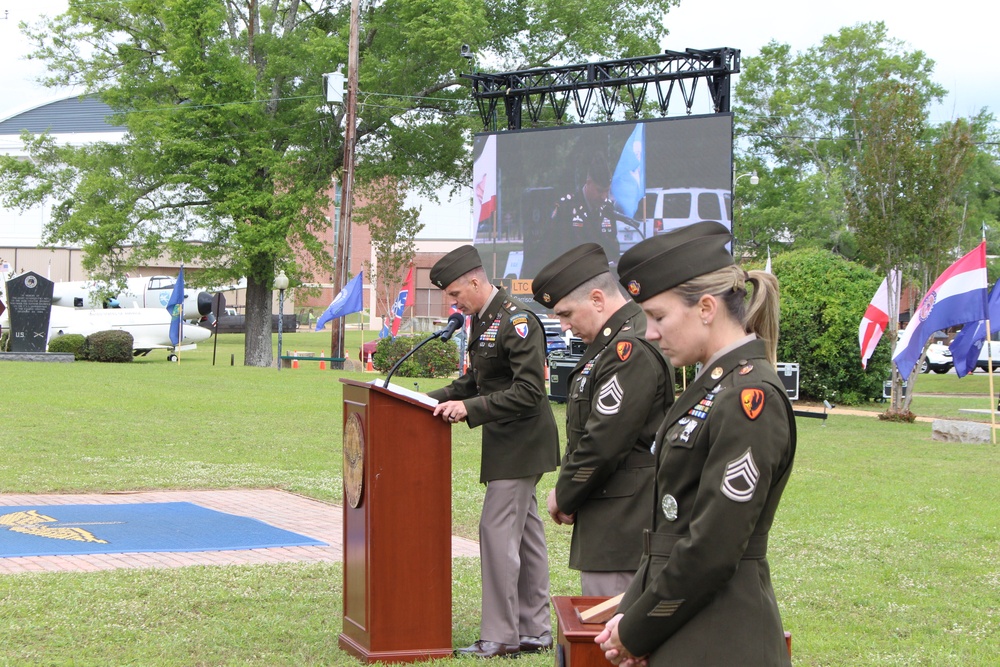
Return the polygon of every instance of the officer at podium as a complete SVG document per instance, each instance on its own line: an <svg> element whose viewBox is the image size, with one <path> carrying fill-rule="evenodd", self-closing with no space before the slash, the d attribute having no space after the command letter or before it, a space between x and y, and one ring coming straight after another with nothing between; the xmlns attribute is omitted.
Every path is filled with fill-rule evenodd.
<svg viewBox="0 0 1000 667"><path fill-rule="evenodd" d="M483 593L480 639L457 653L482 658L513 656L552 647L548 563L544 526L537 509L536 486L544 472L554 471L559 462L558 433L545 388L544 369L546 345L543 327L534 314L503 290L489 283L476 248L467 244L449 253L433 266L429 278L462 313L473 318L468 344L470 371L443 388L427 394L440 401L433 414L451 423L464 421L471 427L482 427L481 481L487 485L479 528Z"/></svg>

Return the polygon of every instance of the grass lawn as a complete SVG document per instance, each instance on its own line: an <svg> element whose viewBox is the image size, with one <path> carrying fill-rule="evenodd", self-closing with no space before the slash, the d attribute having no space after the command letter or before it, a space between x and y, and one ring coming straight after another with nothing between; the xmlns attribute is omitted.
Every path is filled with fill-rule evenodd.
<svg viewBox="0 0 1000 667"><path fill-rule="evenodd" d="M868 417L838 415L836 408L828 421L800 419L796 466L771 534L770 563L786 628L792 632L795 665L996 665L1000 641L1000 448L931 442L929 424L890 424ZM341 376L360 378L365 374L320 371L315 363L281 371L242 367L242 336L221 336L213 367L212 344L182 355L181 364L168 363L161 352L127 365L1 363L5 388L0 492L45 493L197 488L278 487L330 502L341 500ZM0 576L0 665L357 665L336 647L341 615L340 564L289 564ZM478 483L479 433L457 424L453 429L453 520L455 533L475 539L483 489ZM978 374L959 380L953 375L920 375L912 408L919 415L957 415L960 407L987 407L988 377ZM469 644L477 638L480 589L477 558L454 562L454 644ZM569 530L548 525L553 595L578 593L578 577L567 569ZM285 350L329 351L329 333L284 334ZM520 658L524 665L552 665L552 653ZM358 332L347 332L352 358L361 343ZM444 380L419 379L420 391L443 385ZM538 487L544 498L555 479L550 473ZM558 423L565 419L562 405L554 405ZM972 396L943 398L929 393ZM394 378L408 387L415 380Z"/></svg>

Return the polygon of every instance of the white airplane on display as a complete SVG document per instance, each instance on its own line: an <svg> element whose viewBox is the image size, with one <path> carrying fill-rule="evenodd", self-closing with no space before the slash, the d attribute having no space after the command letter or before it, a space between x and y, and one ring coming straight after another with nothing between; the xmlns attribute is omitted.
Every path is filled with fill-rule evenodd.
<svg viewBox="0 0 1000 667"><path fill-rule="evenodd" d="M98 284L92 281L56 282L53 287L53 306L81 309L133 309L137 308L154 309L165 309L176 283L176 277L160 276L127 278L126 290L121 292L107 302L96 301L93 294ZM212 306L212 296L209 292L184 289L185 299L183 309L185 319L197 321L211 312Z"/></svg>
<svg viewBox="0 0 1000 667"><path fill-rule="evenodd" d="M208 339L212 333L209 329L186 323L181 328L181 340L176 348L170 341L169 332L171 317L166 308L128 308L86 309L58 306L52 306L50 315L49 342L58 335L77 334L85 336L101 331L112 330L126 331L133 336L133 355L144 356L154 349L167 349L173 351L167 356L170 361L176 360L176 351L195 349L197 343Z"/></svg>

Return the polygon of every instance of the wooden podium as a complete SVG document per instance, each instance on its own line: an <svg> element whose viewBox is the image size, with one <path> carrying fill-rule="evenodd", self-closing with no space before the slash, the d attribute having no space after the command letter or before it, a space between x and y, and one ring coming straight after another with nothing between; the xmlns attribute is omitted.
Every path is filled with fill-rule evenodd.
<svg viewBox="0 0 1000 667"><path fill-rule="evenodd" d="M579 613L609 599L605 597L566 596L553 596L552 600L556 615L557 629L556 667L611 667L598 645L594 643L594 639L604 628L604 623L582 623Z"/></svg>
<svg viewBox="0 0 1000 667"><path fill-rule="evenodd" d="M343 627L338 646L367 662L411 662L452 656L451 553L451 428L442 420L432 416L432 408L416 400L364 382L343 379L344 444Z"/></svg>

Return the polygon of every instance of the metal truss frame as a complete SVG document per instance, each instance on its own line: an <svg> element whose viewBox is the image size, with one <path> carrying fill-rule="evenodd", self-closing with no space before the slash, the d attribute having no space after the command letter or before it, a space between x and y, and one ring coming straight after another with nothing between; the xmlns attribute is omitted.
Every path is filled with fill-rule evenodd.
<svg viewBox="0 0 1000 667"><path fill-rule="evenodd" d="M649 86L654 85L660 114L667 116L675 90L679 90L686 113L690 115L700 80L704 80L715 113L730 112L731 95L730 76L740 71L740 49L718 48L705 50L687 49L683 52L669 51L656 55L559 67L539 68L497 74L476 72L460 76L472 81L473 95L486 131L497 131L498 103L503 100L508 130L520 130L525 109L531 123L537 124L547 108L551 109L557 123L562 123L571 100L579 118L584 119L595 102L609 119L623 104L637 117L646 105Z"/></svg>

